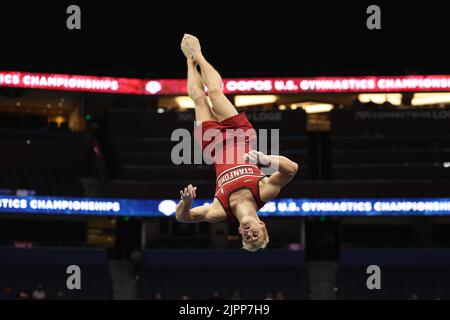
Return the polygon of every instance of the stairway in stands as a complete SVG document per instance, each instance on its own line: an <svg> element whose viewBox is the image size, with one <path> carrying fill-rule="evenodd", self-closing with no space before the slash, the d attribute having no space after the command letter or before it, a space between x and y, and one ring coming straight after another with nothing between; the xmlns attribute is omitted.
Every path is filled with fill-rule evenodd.
<svg viewBox="0 0 450 320"><path fill-rule="evenodd" d="M334 290L338 268L338 263L335 261L315 261L308 263L308 270L310 285L309 283L310 293L310 300L336 300L336 293Z"/></svg>
<svg viewBox="0 0 450 320"><path fill-rule="evenodd" d="M137 283L133 276L133 266L131 261L125 260L109 260L109 268L113 284L113 300L138 300L137 291Z"/></svg>

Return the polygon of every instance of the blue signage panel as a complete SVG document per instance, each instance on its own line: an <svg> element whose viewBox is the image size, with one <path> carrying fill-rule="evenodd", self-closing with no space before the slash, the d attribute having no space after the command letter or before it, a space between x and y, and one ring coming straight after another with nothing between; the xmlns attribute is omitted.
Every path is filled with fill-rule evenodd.
<svg viewBox="0 0 450 320"><path fill-rule="evenodd" d="M450 215L450 198L424 198L346 199L310 199L300 198L288 199L284 198L268 202L259 212L259 216L374 216L415 215L429 216L436 215ZM72 198L0 196L0 212L7 213L50 214L84 215L124 216L147 217L168 217L174 215L178 200L173 199L155 200L112 199L102 198ZM195 199L194 206L211 204L211 200L201 200Z"/></svg>

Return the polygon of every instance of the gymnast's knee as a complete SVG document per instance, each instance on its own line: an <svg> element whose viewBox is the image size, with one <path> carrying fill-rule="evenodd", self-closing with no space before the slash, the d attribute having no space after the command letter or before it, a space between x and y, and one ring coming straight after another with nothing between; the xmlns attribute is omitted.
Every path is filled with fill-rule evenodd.
<svg viewBox="0 0 450 320"><path fill-rule="evenodd" d="M199 89L196 89L188 88L188 94L191 99L195 102L197 103L198 102L205 99L206 97L206 95L204 91Z"/></svg>
<svg viewBox="0 0 450 320"><path fill-rule="evenodd" d="M216 85L208 87L208 91L207 92L209 97L214 98L222 96L224 96L223 89L221 85Z"/></svg>

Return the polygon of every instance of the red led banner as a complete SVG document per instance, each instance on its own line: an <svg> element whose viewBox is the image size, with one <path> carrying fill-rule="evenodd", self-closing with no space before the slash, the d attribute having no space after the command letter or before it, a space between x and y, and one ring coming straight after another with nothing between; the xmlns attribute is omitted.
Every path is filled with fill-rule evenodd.
<svg viewBox="0 0 450 320"><path fill-rule="evenodd" d="M450 91L450 75L417 75L413 76L377 76L353 77L278 78L224 79L224 92L230 94L299 93L310 92L314 93L325 92L343 93L348 92L387 92ZM44 74L21 72L0 72L0 86L54 90L60 90L145 95L183 95L187 93L185 79L140 79L105 77L56 74Z"/></svg>

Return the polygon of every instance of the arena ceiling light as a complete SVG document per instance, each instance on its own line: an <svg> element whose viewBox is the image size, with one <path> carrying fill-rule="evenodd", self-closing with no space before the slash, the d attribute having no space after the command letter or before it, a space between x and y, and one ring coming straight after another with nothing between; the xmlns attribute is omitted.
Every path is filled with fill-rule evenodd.
<svg viewBox="0 0 450 320"><path fill-rule="evenodd" d="M192 99L188 96L178 96L174 98L175 103L179 108L186 109L194 109L195 107L195 105ZM206 97L207 102L211 107L211 102L209 97ZM171 101L174 101L172 100L168 99Z"/></svg>
<svg viewBox="0 0 450 320"><path fill-rule="evenodd" d="M425 105L440 104L450 103L450 93L446 92L447 93L437 92L435 93L415 93L411 102L413 106L421 105Z"/></svg>
<svg viewBox="0 0 450 320"><path fill-rule="evenodd" d="M358 100L362 103L366 103L371 102L379 104L381 104L385 102L389 102L393 105L401 105L402 95L403 94L397 93L382 93L374 94L371 93L367 94L359 94L358 96Z"/></svg>
<svg viewBox="0 0 450 320"><path fill-rule="evenodd" d="M191 109L195 108L195 105L192 99L188 96L177 96L179 97L175 97L175 102L178 106L179 107L185 109Z"/></svg>
<svg viewBox="0 0 450 320"><path fill-rule="evenodd" d="M305 112L309 114L316 113L328 112L332 110L334 106L331 104L322 103L310 102L306 102L302 103L298 103L295 105L299 106L305 110Z"/></svg>
<svg viewBox="0 0 450 320"><path fill-rule="evenodd" d="M241 107L258 105L269 104L275 103L278 99L279 98L275 95L237 95L239 96L235 96L234 101L236 107Z"/></svg>

